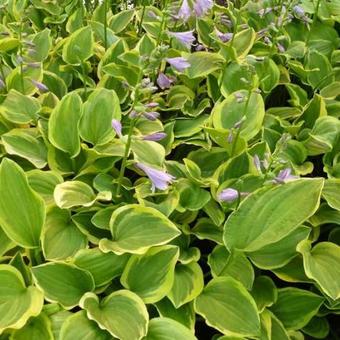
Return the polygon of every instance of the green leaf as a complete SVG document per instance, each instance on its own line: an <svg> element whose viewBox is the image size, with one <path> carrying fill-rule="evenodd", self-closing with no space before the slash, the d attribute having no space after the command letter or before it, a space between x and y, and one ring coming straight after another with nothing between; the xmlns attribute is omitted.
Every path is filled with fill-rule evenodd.
<svg viewBox="0 0 340 340"><path fill-rule="evenodd" d="M74 264L80 268L85 270L91 273L94 279L96 287L99 287L104 285L110 283L112 279L121 275L129 258L128 254L121 255L117 255L113 253L105 253L101 252L99 248L92 248L90 249L84 249L79 251L74 257Z"/></svg>
<svg viewBox="0 0 340 340"><path fill-rule="evenodd" d="M114 138L114 131L111 125L112 119L120 120L121 114L118 98L115 91L102 88L98 88L93 91L84 105L83 114L80 123L80 135L82 139L94 145L99 145L107 143Z"/></svg>
<svg viewBox="0 0 340 340"><path fill-rule="evenodd" d="M165 150L163 146L156 142L150 141L146 141L134 139L131 144L131 148L134 154L134 160L141 163L151 165L149 166L162 167L165 159Z"/></svg>
<svg viewBox="0 0 340 340"><path fill-rule="evenodd" d="M312 215L317 210L323 184L323 179L316 179L305 179L297 180L270 188L261 189L250 195L244 200L236 211L232 213L226 222L224 228L224 243L228 249L237 249L249 252L258 250L269 244L275 243L286 236L294 230Z"/></svg>
<svg viewBox="0 0 340 340"><path fill-rule="evenodd" d="M203 189L198 185L188 180L182 180L178 182L178 190L180 194L180 199L179 203L181 207L187 210L197 211L203 208L209 201L211 197L208 191Z"/></svg>
<svg viewBox="0 0 340 340"><path fill-rule="evenodd" d="M131 10L124 10L115 15L110 19L109 26L113 32L117 34L124 30L129 23L131 23L133 18L135 14L135 10L133 9L129 9Z"/></svg>
<svg viewBox="0 0 340 340"><path fill-rule="evenodd" d="M87 246L87 238L76 226L71 220L71 216L69 211L55 207L52 207L47 213L42 239L42 246L45 258L49 260L57 260L66 259L74 255L79 250Z"/></svg>
<svg viewBox="0 0 340 340"><path fill-rule="evenodd" d="M62 57L65 62L69 64L79 65L83 63L93 55L94 44L94 40L92 31L90 26L86 26L77 30L68 37L63 47L62 53Z"/></svg>
<svg viewBox="0 0 340 340"><path fill-rule="evenodd" d="M328 334L329 334L330 328L329 324L326 318L317 317L313 317L307 325L302 329L304 333L312 337L312 338L321 339L327 338Z"/></svg>
<svg viewBox="0 0 340 340"><path fill-rule="evenodd" d="M248 140L257 135L261 128L265 113L264 103L261 95L254 92L250 94L249 102L247 99L248 95L248 91L242 90L237 92L245 98L240 103L234 93L229 95L228 97L221 102L216 104L212 112L212 121L215 129L230 129L234 127L236 123L237 123L244 119L244 121L240 128L240 134L244 139Z"/></svg>
<svg viewBox="0 0 340 340"><path fill-rule="evenodd" d="M26 173L28 181L30 187L44 199L46 205L54 204L54 200L53 193L56 185L63 182L63 178L58 174L52 171L46 171L34 169Z"/></svg>
<svg viewBox="0 0 340 340"><path fill-rule="evenodd" d="M0 114L6 119L11 122L18 124L27 124L36 119L36 115L40 109L40 105L36 98L29 97L24 95L13 89L9 91L9 92L4 101L0 106Z"/></svg>
<svg viewBox="0 0 340 340"><path fill-rule="evenodd" d="M247 29L243 30L240 32L236 33L234 38L233 41L233 47L236 51L238 57L242 58L246 56L251 49L253 45L256 38L256 34L252 27Z"/></svg>
<svg viewBox="0 0 340 340"><path fill-rule="evenodd" d="M174 282L174 273L175 267L179 254L178 247L169 245L166 246L154 247L148 250L145 254L139 255L132 255L126 265L120 280L123 286L141 297L145 303L154 303L160 300L168 294Z"/></svg>
<svg viewBox="0 0 340 340"><path fill-rule="evenodd" d="M207 284L202 293L195 299L195 308L196 312L204 317L208 325L215 328L226 335L244 337L257 337L260 333L260 320L256 304L252 297L240 282L230 277L221 277L213 279Z"/></svg>
<svg viewBox="0 0 340 340"><path fill-rule="evenodd" d="M191 331L180 323L172 319L168 318L164 318L160 317L160 318L151 319L149 323L148 332L146 336L143 340L193 340L197 339Z"/></svg>
<svg viewBox="0 0 340 340"><path fill-rule="evenodd" d="M157 309L160 316L169 318L175 320L179 322L188 328L194 331L195 323L195 313L192 301L184 305L179 308L175 308L171 301L165 298L158 302L154 305Z"/></svg>
<svg viewBox="0 0 340 340"><path fill-rule="evenodd" d="M119 208L113 212L110 222L110 229L113 237L113 241L105 239L101 240L99 246L103 252L113 251L119 254L129 252L129 253L144 254L149 248L153 246L166 244L180 234L180 232L174 224L160 212L153 208L130 204Z"/></svg>
<svg viewBox="0 0 340 340"><path fill-rule="evenodd" d="M217 245L213 250L208 257L208 263L211 269L211 273L213 277L225 276L229 276L241 282L247 289L251 289L254 279L254 270L251 264L247 258L243 253L236 251L230 252L223 246Z"/></svg>
<svg viewBox="0 0 340 340"><path fill-rule="evenodd" d="M45 217L45 207L43 199L38 196L30 187L24 172L14 161L4 158L0 166L0 225L9 238L18 244L24 247L31 248L38 247L40 243L40 237ZM18 206L18 201L21 204Z"/></svg>
<svg viewBox="0 0 340 340"><path fill-rule="evenodd" d="M52 112L48 124L49 141L57 148L69 153L71 158L72 158L78 155L80 151L79 123L82 113L82 102L80 96L75 92L71 92L62 98L62 99L57 105Z"/></svg>
<svg viewBox="0 0 340 340"><path fill-rule="evenodd" d="M47 164L47 148L42 139L39 135L37 130L31 128L29 129L13 129L1 137L4 146L7 153L12 155L16 155L26 159L32 163L36 167L40 169L45 167Z"/></svg>
<svg viewBox="0 0 340 340"><path fill-rule="evenodd" d="M96 199L96 195L91 187L85 183L80 181L67 181L56 186L54 192L54 198L56 203L58 207L65 209L71 208L75 206L83 206L87 207L92 205Z"/></svg>
<svg viewBox="0 0 340 340"><path fill-rule="evenodd" d="M340 299L340 246L330 242L321 242L317 244L311 249L310 242L308 241L303 241L298 246L298 251L302 253L305 272L307 276L317 282L317 283L321 288L323 292L334 300Z"/></svg>
<svg viewBox="0 0 340 340"><path fill-rule="evenodd" d="M321 296L315 294L308 291L296 288L289 287L289 288L278 289L278 298L275 304L270 308L287 329L297 330L305 326L310 320L318 311L320 307L324 300Z"/></svg>
<svg viewBox="0 0 340 340"><path fill-rule="evenodd" d="M334 209L340 211L340 179L336 178L332 178L325 180L325 182L324 187L322 193L323 198L327 201L328 205Z"/></svg>
<svg viewBox="0 0 340 340"><path fill-rule="evenodd" d="M95 321L101 329L105 329L114 337L123 340L141 339L142 337L146 335L149 317L146 307L141 299L135 294L127 290L119 290L112 293L101 301L99 299L94 293L86 293L82 298L80 302L80 306L87 311L88 318Z"/></svg>
<svg viewBox="0 0 340 340"><path fill-rule="evenodd" d="M334 117L330 116L324 116L317 119L313 128L308 134L308 138L303 141L303 145L306 147L308 154L313 156L323 154L328 152L332 150L335 145L336 145L340 130L340 123L338 119Z"/></svg>
<svg viewBox="0 0 340 340"><path fill-rule="evenodd" d="M99 326L93 321L88 319L85 311L80 311L71 315L63 322L60 333L60 337L57 339L64 340L82 340L87 339L92 340L90 339L97 340L108 340L112 339L111 335L107 332L99 328Z"/></svg>
<svg viewBox="0 0 340 340"><path fill-rule="evenodd" d="M23 328L14 331L11 336L11 340L19 340L36 339L53 340L54 338L52 332L51 326L51 322L47 316L42 312L39 316L30 319Z"/></svg>
<svg viewBox="0 0 340 340"><path fill-rule="evenodd" d="M224 61L223 57L216 53L204 52L196 52L188 56L188 62L190 63L190 67L186 71L189 78L194 78L203 77L221 68Z"/></svg>
<svg viewBox="0 0 340 340"><path fill-rule="evenodd" d="M248 252L247 255L251 260L258 268L265 269L273 269L281 267L288 263L293 257L297 255L296 247L301 240L307 239L309 234L311 230L310 227L300 226L285 237L275 243L269 244L256 251L252 252Z"/></svg>
<svg viewBox="0 0 340 340"><path fill-rule="evenodd" d="M278 294L277 289L273 281L270 277L266 276L257 276L255 279L251 292L252 295L257 305L259 311L262 312L266 307L270 307L271 306L276 302Z"/></svg>
<svg viewBox="0 0 340 340"><path fill-rule="evenodd" d="M76 266L64 263L56 263L50 262L32 268L32 272L37 285L44 291L46 299L53 302L58 302L67 309L70 309L78 305L80 298L87 292L94 290L94 282L91 274L88 272L77 267Z"/></svg>
<svg viewBox="0 0 340 340"><path fill-rule="evenodd" d="M21 273L15 267L5 264L1 264L0 267L0 334L7 329L18 329L22 328L30 317L39 315L42 309L44 296L40 290L33 286L26 287Z"/></svg>
<svg viewBox="0 0 340 340"><path fill-rule="evenodd" d="M170 291L167 296L171 301L176 308L178 308L191 301L197 297L200 294L204 287L204 280L203 273L201 268L197 262L191 262L188 264L177 264L175 268L174 282Z"/></svg>

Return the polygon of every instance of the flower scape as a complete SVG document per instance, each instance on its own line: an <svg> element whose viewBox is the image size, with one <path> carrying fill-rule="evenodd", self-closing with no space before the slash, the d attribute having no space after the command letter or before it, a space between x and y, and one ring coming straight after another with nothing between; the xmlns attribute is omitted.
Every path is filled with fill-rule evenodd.
<svg viewBox="0 0 340 340"><path fill-rule="evenodd" d="M317 339L340 340L340 101L340 0L102 0L0 0L0 124L1 146L0 175L0 340L237 340L290 340Z"/></svg>

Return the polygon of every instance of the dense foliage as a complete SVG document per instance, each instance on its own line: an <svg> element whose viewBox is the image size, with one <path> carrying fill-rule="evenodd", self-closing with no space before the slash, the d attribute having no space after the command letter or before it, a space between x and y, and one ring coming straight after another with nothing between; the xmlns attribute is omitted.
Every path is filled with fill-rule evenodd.
<svg viewBox="0 0 340 340"><path fill-rule="evenodd" d="M1 142L0 189L0 340L99 340L119 338L124 340L259 339L340 339L336 316L340 311L340 12L340 0L222 0L138 1L26 0L0 0L0 126Z"/></svg>

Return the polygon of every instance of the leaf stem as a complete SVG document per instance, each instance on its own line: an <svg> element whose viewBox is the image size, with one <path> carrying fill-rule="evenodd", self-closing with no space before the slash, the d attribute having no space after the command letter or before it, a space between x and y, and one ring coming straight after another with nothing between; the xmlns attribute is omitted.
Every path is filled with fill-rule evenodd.
<svg viewBox="0 0 340 340"><path fill-rule="evenodd" d="M22 21L20 22L19 31L19 48L20 64L19 69L20 67L20 74L21 88L23 95L25 91L24 84L23 66L23 59L22 42Z"/></svg>
<svg viewBox="0 0 340 340"><path fill-rule="evenodd" d="M86 77L85 66L82 62L81 67L83 80L84 96L86 100L87 98L87 90Z"/></svg>
<svg viewBox="0 0 340 340"><path fill-rule="evenodd" d="M320 4L320 0L317 0L316 6L315 8L315 12L313 16L313 21L310 28L306 41L306 45L308 45L309 42L311 37L312 30L316 24L319 10ZM313 3L314 5L314 2Z"/></svg>

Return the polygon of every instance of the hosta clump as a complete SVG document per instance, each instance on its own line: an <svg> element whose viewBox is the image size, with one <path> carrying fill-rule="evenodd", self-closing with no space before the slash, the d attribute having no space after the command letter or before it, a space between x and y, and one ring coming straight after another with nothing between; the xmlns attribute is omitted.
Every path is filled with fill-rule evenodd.
<svg viewBox="0 0 340 340"><path fill-rule="evenodd" d="M129 1L91 0L34 1L0 0L0 123L1 145L0 182L0 339L48 340L105 339L139 340L164 339L337 339L340 290L340 164L340 102L340 12L337 0L270 1L154 0Z"/></svg>

